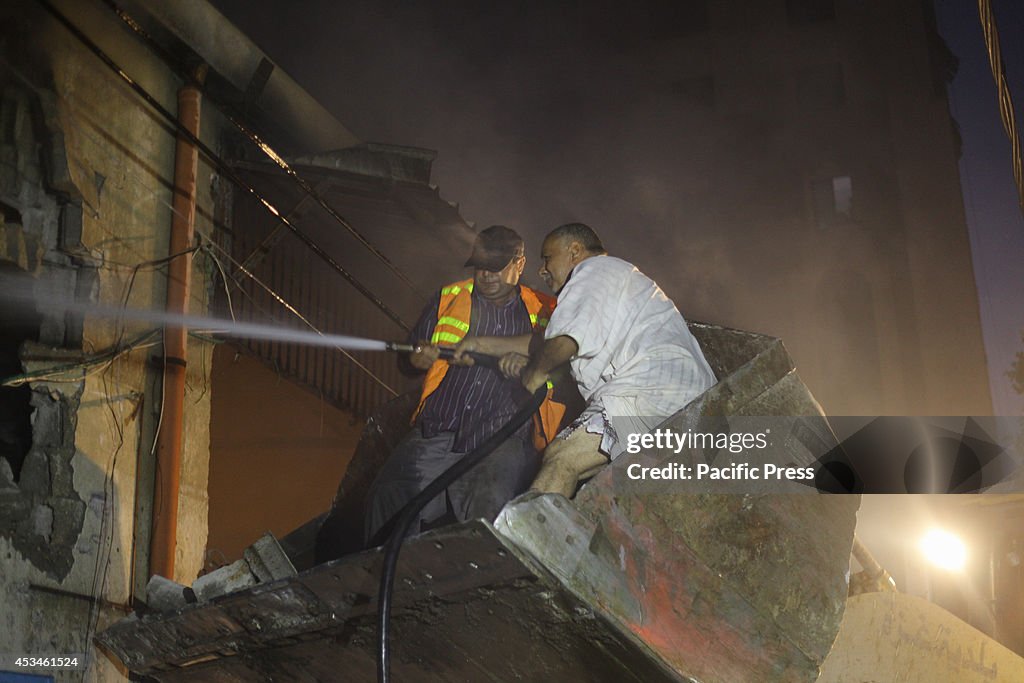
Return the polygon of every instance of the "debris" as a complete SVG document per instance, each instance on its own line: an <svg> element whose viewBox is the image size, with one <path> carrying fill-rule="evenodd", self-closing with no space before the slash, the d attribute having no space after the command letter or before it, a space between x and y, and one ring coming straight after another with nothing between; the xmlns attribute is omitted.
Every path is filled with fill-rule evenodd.
<svg viewBox="0 0 1024 683"><path fill-rule="evenodd" d="M259 539L244 551L244 558L247 562L250 570L260 582L267 582L296 575L297 571L277 540L271 533L267 532Z"/></svg>
<svg viewBox="0 0 1024 683"><path fill-rule="evenodd" d="M296 575L297 571L275 537L268 531L252 545L245 549L243 558L197 578L190 589L160 576L154 576L147 587L147 593L152 586L156 589L157 601L151 595L148 602L151 608L162 611L174 610L190 602L205 602L219 596L247 588L258 583L264 583Z"/></svg>
<svg viewBox="0 0 1024 683"><path fill-rule="evenodd" d="M199 601L204 602L221 595L244 589L257 583L257 579L250 569L248 564L244 558L233 563L197 578L192 587Z"/></svg>
<svg viewBox="0 0 1024 683"><path fill-rule="evenodd" d="M159 575L152 575L146 587L146 596L148 607L155 611L164 612L176 610L190 603L196 602L196 597L192 589Z"/></svg>

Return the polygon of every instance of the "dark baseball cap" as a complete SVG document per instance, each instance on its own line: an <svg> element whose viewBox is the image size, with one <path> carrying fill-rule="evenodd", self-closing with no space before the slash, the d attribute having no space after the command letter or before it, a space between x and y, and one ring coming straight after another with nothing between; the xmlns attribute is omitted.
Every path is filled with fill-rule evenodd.
<svg viewBox="0 0 1024 683"><path fill-rule="evenodd" d="M478 234L474 243L472 254L464 265L493 272L501 271L516 257L524 254L524 241L517 232L505 226L495 225L483 230Z"/></svg>

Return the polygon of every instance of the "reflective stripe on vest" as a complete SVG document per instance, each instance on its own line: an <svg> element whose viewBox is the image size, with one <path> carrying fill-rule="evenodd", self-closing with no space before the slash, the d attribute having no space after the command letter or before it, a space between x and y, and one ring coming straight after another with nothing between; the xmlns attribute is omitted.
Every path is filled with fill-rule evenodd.
<svg viewBox="0 0 1024 683"><path fill-rule="evenodd" d="M431 338L431 344L437 344L441 343L454 345L463 339L468 332L469 328L469 324L454 316L446 315L439 318Z"/></svg>

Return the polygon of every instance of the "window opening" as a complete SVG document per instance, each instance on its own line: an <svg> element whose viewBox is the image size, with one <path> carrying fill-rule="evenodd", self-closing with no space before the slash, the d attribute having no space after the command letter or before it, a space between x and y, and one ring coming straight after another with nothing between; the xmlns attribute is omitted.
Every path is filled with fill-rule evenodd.
<svg viewBox="0 0 1024 683"><path fill-rule="evenodd" d="M22 465L32 445L33 437L31 418L34 409L31 405L31 390L27 384L16 387L0 386L0 457L4 458L10 467L15 482L19 481ZM0 297L0 382L23 373L19 352L21 345L26 341L38 342L41 319L37 311ZM0 263L0 278L19 276L25 277L24 271L10 264Z"/></svg>

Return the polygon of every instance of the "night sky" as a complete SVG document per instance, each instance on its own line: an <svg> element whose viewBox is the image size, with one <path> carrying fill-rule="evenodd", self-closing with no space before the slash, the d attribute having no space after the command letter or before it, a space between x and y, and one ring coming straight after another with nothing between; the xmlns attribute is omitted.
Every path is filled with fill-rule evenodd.
<svg viewBox="0 0 1024 683"><path fill-rule="evenodd" d="M583 220L597 227L669 224L699 235L700 218L682 212L667 200L677 174L701 173L699 159L687 164L659 147L654 136L636 134L667 123L669 114L652 99L648 110L635 104L645 94L643 64L631 64L622 56L641 33L624 11L616 17L613 3L505 3L365 1L212 0L213 4L362 140L438 149L433 178L445 198L459 202L463 216L480 227L499 222L516 228L526 237L532 257L541 237L552 227L570 220ZM1006 374L1017 351L1024 349L1024 225L1013 184L1009 144L999 120L995 87L990 73L974 0L936 0L939 29L961 62L949 99L965 144L960 166L966 216L969 224L995 413L1024 414L1024 399L1013 392ZM727 293L710 288L697 277L685 279L675 263L657 262L629 230L618 230L605 238L609 251L634 262L673 293L688 292L680 307L686 317L743 326L727 318ZM1019 125L1024 126L1024 4L1016 0L993 0ZM698 239L672 245L689 259L707 258ZM622 91L622 83L637 83L636 91ZM620 184L623 177L635 179L629 188Z"/></svg>
<svg viewBox="0 0 1024 683"><path fill-rule="evenodd" d="M937 0L939 30L961 62L950 92L950 106L964 140L964 152L960 165L965 212L969 226L993 396L993 406L998 415L1024 415L1024 399L1015 393L1006 375L1017 352L1024 351L1021 334L1024 329L1024 219L1019 209L1012 173L1009 141L1000 122L995 84L992 77L974 0ZM1017 0L996 0L992 3L996 15L1007 76L1014 99L1018 132L1024 123L1024 4Z"/></svg>

